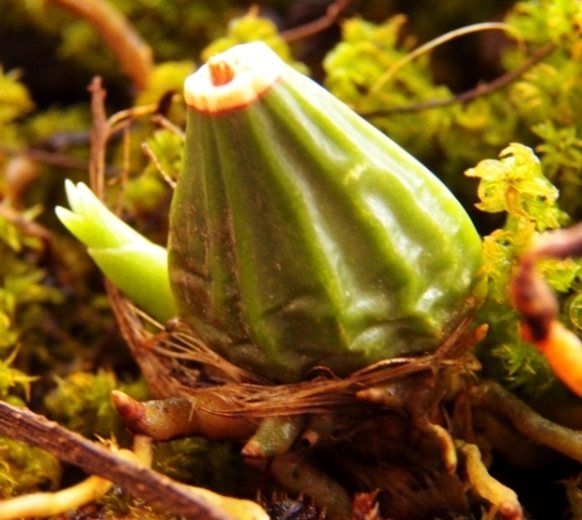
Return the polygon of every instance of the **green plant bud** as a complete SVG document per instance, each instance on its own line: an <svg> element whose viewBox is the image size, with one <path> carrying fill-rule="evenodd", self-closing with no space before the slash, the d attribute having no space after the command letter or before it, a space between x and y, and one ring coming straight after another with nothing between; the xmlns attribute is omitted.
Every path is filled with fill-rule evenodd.
<svg viewBox="0 0 582 520"><path fill-rule="evenodd" d="M81 183L76 186L68 179L65 186L69 203L72 211L59 207L55 208L56 214L69 231L88 247L88 252L105 275L113 284L128 296L130 300L162 323L176 316L177 312L169 282L167 252L164 248L152 243L109 211L87 186Z"/></svg>
<svg viewBox="0 0 582 520"><path fill-rule="evenodd" d="M475 303L474 282L482 261L480 239L468 215L447 188L418 161L314 82L289 67L261 42L238 46L216 56L185 82L185 98L189 109L184 167L172 202L169 245L170 279L180 315L210 347L238 365L279 382L301 381L314 366L326 366L341 376L380 359L434 350Z"/></svg>

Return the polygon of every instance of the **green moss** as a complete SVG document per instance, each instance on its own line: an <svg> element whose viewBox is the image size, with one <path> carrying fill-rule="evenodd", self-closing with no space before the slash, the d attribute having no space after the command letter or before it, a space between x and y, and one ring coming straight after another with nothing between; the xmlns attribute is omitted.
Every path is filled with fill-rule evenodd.
<svg viewBox="0 0 582 520"><path fill-rule="evenodd" d="M40 490L48 491L57 489L60 482L62 470L61 465L55 457L37 448L31 447L26 444L4 437L0 437L0 498L7 498L14 495L28 493Z"/></svg>
<svg viewBox="0 0 582 520"><path fill-rule="evenodd" d="M271 20L259 16L252 12L244 16L231 20L228 26L228 34L216 40L204 49L201 56L203 61L207 61L212 55L222 52L238 44L256 41L262 41L268 45L282 60L291 65L299 71L305 74L308 72L307 66L303 63L294 60L291 53L290 47L280 35L276 26Z"/></svg>
<svg viewBox="0 0 582 520"><path fill-rule="evenodd" d="M110 396L111 390L120 389L137 399L142 400L148 398L148 392L143 383L136 383L129 385L123 385L119 384L115 375L110 371L101 369L95 374L84 372L75 372L64 378L57 378L57 387L44 397L44 402L48 416L67 428L91 438L97 435L107 438L113 435L122 440L128 440L118 415L111 401Z"/></svg>
<svg viewBox="0 0 582 520"><path fill-rule="evenodd" d="M567 392L553 374L542 354L521 339L519 331L520 320L510 303L508 291L510 280L518 257L531 243L539 232L557 228L569 221L558 205L558 191L542 173L541 163L532 150L522 145L513 144L501 152L499 160L485 160L466 172L467 176L480 178L478 191L481 202L477 205L481 211L506 213L506 225L484 238L485 269L489 279L488 297L480 312L480 321L488 324L490 328L486 339L479 348L487 373L530 398L565 396ZM552 288L564 294L576 294L580 291L579 277L582 272L580 262L569 259L560 261L549 259L539 263L540 271ZM562 313L562 320L571 323L567 313Z"/></svg>
<svg viewBox="0 0 582 520"><path fill-rule="evenodd" d="M462 104L430 110L370 117L370 121L441 175L469 208L474 201L474 186L460 174L466 168L495 155L512 141L533 146L541 161L524 149L512 147L513 166L508 159L481 164L481 208L504 216L503 226L484 239L490 293L479 318L490 325L489 335L479 351L487 372L526 397L557 399L568 395L537 351L519 339L517 316L508 303L507 284L518 254L538 232L567 224L566 211L574 221L582 218L582 35L582 8L577 0L533 0L517 4L504 18L520 33L522 45L501 42L501 58L491 58L489 77L520 67L541 47L553 42L555 51L499 92ZM87 180L86 171L36 164L35 181L20 186L11 175L14 158L0 152L0 204L13 210L25 224L42 222L53 233L50 245L0 213L0 398L23 404L30 384L33 396L48 394L45 400L35 399L31 402L68 427L89 435L122 434L108 399L110 390L121 385L117 373L133 370L119 339L111 347L111 336L118 336L98 272L83 251L45 210L64 201L62 179ZM336 94L363 112L388 109L453 96L466 82L464 71L485 65L487 44L470 44L484 63L459 61L456 49L466 48L463 40L452 50L415 60L402 68L374 94L370 93L384 73L418 44L456 26L491 19L513 2L500 0L477 5L459 0L425 0L412 3L371 0L364 7L374 22L355 17L342 22L342 40L328 53L320 79ZM25 150L34 146L88 160L89 103L70 105L89 98L84 86L92 75L102 74L113 106L128 107L131 90L112 56L89 26L45 2L0 1L0 32L21 31L34 45L34 32L42 33L36 44L58 49L49 67L51 78L63 81L68 98L49 99L52 108L37 112L25 84L44 63L32 60L28 71L0 70L0 144ZM134 106L157 102L170 89L178 90L205 47L209 53L246 40L264 39L287 61L301 68L272 22L260 17L242 16L248 3L225 0L209 3L188 0L136 2L127 0L115 2L153 49L158 63L148 89L134 98ZM129 178L122 213L159 244L165 241L167 203L171 193L139 148L146 139L165 170L173 179L181 168L182 146L180 138L167 130L158 130L143 117L131 126ZM158 447L157 466L177 478L225 490L235 486L238 458L231 446L211 446L197 439ZM9 440L0 442L0 484L3 496L57 486L59 465L37 451ZM560 293L561 321L582 332L582 284L578 262L546 261L539 265L551 286ZM123 139L112 137L106 162L121 171L124 159ZM112 492L109 499L121 505L116 514L147 514L142 506ZM184 125L184 106L176 102L167 115L178 126ZM298 49L326 52L320 40L311 40ZM405 6L412 18L409 25L396 12L395 5ZM263 2L283 13L290 1ZM568 488L575 511L579 485ZM29 55L45 61L47 54L32 48ZM481 229L492 230L491 220L480 217ZM112 368L91 373L90 369L103 362ZM143 387L129 392L136 398L145 398ZM71 77L80 88L71 95ZM47 82L35 87L37 93L51 85ZM113 202L121 190L113 190Z"/></svg>
<svg viewBox="0 0 582 520"><path fill-rule="evenodd" d="M199 437L193 437L160 444L155 448L153 468L181 482L200 487L205 487L229 496L243 496L254 497L259 471L244 464L241 459L238 447L229 443L211 442Z"/></svg>

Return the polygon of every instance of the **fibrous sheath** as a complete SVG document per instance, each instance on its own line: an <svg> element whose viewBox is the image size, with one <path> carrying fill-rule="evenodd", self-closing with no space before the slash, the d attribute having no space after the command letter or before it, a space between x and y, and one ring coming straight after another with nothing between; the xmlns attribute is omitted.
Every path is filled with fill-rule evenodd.
<svg viewBox="0 0 582 520"><path fill-rule="evenodd" d="M170 279L180 315L207 344L234 363L278 382L300 381L312 367L324 364L340 376L380 359L433 350L472 304L473 282L481 264L481 241L464 209L442 183L413 157L311 80L284 64L264 44L254 43L234 48L215 58L186 81L185 97L189 110L184 168L172 201L169 249Z"/></svg>

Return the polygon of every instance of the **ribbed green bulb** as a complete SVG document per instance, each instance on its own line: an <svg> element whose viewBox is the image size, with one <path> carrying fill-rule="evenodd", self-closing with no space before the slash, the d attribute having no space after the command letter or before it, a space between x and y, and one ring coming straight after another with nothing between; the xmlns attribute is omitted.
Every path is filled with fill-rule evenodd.
<svg viewBox="0 0 582 520"><path fill-rule="evenodd" d="M481 265L481 241L468 215L447 188L413 157L314 82L282 63L265 45L256 43L236 47L213 60L233 73L204 68L186 82L185 100L189 103L185 163L173 198L170 219L169 262L170 278L179 314L210 347L240 366L278 382L300 381L315 366L326 366L341 376L383 358L434 350L475 302L472 296L475 278Z"/></svg>

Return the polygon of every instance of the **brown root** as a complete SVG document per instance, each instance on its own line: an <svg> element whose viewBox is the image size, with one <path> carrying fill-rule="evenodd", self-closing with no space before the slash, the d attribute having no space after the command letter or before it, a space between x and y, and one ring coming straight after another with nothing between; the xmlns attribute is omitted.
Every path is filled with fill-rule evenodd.
<svg viewBox="0 0 582 520"><path fill-rule="evenodd" d="M570 228L547 233L538 239L533 245L519 260L510 288L511 301L522 318L522 335L525 340L531 342L544 354L556 376L578 396L582 396L582 342L578 336L568 329L557 319L558 303L551 289L535 268L536 261L541 258L552 257L561 259L582 254L582 223Z"/></svg>
<svg viewBox="0 0 582 520"><path fill-rule="evenodd" d="M351 519L352 502L350 496L344 488L316 467L306 462L300 457L292 453L287 453L274 458L271 467L271 471L278 481L288 489L298 493L303 493L312 498L320 509L325 509L327 518L331 520L347 520Z"/></svg>
<svg viewBox="0 0 582 520"><path fill-rule="evenodd" d="M491 412L495 415L507 418L520 433L534 442L551 448L574 460L582 462L582 433L559 425L543 417L534 411L513 394L494 382L486 382L476 387L471 394L473 405Z"/></svg>

